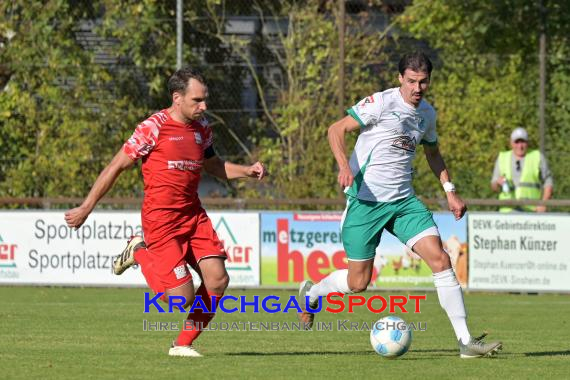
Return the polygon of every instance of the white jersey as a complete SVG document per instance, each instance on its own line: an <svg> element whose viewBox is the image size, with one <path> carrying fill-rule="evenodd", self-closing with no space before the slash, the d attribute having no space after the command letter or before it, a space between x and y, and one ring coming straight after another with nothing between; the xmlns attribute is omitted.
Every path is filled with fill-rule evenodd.
<svg viewBox="0 0 570 380"><path fill-rule="evenodd" d="M436 123L436 112L430 104L422 100L417 108L404 101L398 88L392 88L365 98L347 111L361 126L361 130L349 163L354 177L354 182L352 186L345 189L345 193L363 200L379 202L389 202L404 198L414 194L412 186L412 163L416 153L416 147L418 143L433 145L437 144Z"/></svg>

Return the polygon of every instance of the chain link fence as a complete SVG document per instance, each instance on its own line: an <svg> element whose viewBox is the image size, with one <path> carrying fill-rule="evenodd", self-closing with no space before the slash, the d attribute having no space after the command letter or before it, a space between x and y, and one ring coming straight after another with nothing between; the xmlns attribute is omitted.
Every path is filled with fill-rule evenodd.
<svg viewBox="0 0 570 380"><path fill-rule="evenodd" d="M21 189L19 196L44 197L83 195L105 163L104 157L110 158L140 121L152 113L170 105L166 87L167 78L176 70L176 1L157 2L139 11L136 2L117 6L110 2L79 2L67 3L67 10L73 16L67 33L65 27L65 9L55 10L46 5L44 11L53 15L41 20L46 24L39 29L23 16L13 30L1 25L0 35L0 85L5 94L18 86L21 90L30 89L33 107L9 114L5 110L5 120L28 119L34 123L8 128L2 121L0 133L4 147L0 149L0 183L4 181L0 196L13 196ZM267 119L289 88L291 77L282 61L283 46L282 33L286 34L290 24L289 16L283 12L279 1L257 1L234 0L224 2L226 7L223 22L218 25L202 1L183 1L183 62L202 70L207 80L210 94L208 106L209 120L214 127L216 151L230 161L249 162L257 157L257 151L261 138L280 138L268 125ZM55 166L59 152L63 154L65 148L57 147L46 153L44 146L46 139L72 139L56 128L63 119L75 117L74 100L90 113L79 115L83 119L91 117L92 123L71 136L79 141L98 139L88 154L73 157L82 165L66 174L86 183L76 188L66 183L56 190L45 189L38 183L61 173L62 169ZM411 1L355 1L345 1L347 18L366 15L368 33L381 34L390 30L393 18L402 13ZM388 46L385 53L395 59L378 58L364 64L375 73L396 72L394 63L403 45L412 43L423 49L430 49L426 43L400 35L399 42ZM28 30L37 40L44 35L47 42L26 41L35 48L38 59L13 52L7 56L11 42L19 39ZM62 100L67 104L49 108L50 89L41 87L41 78L34 78L34 72L51 73L49 86L55 86L71 96ZM338 82L339 92L349 85L351 74L361 69L362 62L347 61L345 65L346 82ZM126 182L118 195L140 197L143 190L134 179ZM207 195L227 194L232 189L206 179ZM319 1L323 17L334 18L337 1ZM3 6L5 20L13 20L14 15L25 13L24 7ZM567 161L570 150L549 151L548 143L545 154ZM74 92L83 77L87 77L86 96ZM69 115L54 117L54 111L67 105ZM52 170L43 177L38 173L43 161ZM63 50L59 56L51 56L44 51L50 48ZM49 40L52 31L61 31L60 40ZM345 107L358 100L345 95ZM71 52L82 57L74 60L64 54ZM13 172L32 179L19 180ZM27 186L42 189L37 191L25 191ZM537 107L530 98L528 108ZM554 109L557 104L547 104L547 109ZM74 43L80 50L71 50Z"/></svg>

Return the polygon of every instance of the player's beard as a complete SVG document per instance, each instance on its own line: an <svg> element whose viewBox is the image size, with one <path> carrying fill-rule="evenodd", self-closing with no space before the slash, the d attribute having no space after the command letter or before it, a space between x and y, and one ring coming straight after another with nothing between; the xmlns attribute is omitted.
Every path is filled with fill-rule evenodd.
<svg viewBox="0 0 570 380"><path fill-rule="evenodd" d="M412 93L411 96L411 102L417 105L419 105L423 97L423 94L421 93Z"/></svg>
<svg viewBox="0 0 570 380"><path fill-rule="evenodd" d="M189 115L189 116L185 114L183 115L186 120L187 123L191 123L193 121L200 120L202 117L203 113L193 113Z"/></svg>
<svg viewBox="0 0 570 380"><path fill-rule="evenodd" d="M191 115L190 121L191 120L200 120L203 116L204 112L203 111L201 112L193 112Z"/></svg>

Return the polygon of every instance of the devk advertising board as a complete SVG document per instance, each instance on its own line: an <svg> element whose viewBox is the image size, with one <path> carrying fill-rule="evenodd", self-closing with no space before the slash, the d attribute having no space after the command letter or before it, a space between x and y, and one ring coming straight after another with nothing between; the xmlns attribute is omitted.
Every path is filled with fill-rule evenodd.
<svg viewBox="0 0 570 380"><path fill-rule="evenodd" d="M469 289L517 291L570 291L570 218L566 215L557 214L501 213L486 214L470 213L468 221L469 243Z"/></svg>

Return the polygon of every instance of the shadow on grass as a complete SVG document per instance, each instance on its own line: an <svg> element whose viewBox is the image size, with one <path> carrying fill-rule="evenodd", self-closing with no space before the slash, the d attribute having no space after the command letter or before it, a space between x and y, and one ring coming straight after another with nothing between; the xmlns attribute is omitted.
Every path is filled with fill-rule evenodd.
<svg viewBox="0 0 570 380"><path fill-rule="evenodd" d="M567 351L552 351L534 352L530 352L524 353L525 356L530 357L554 356L566 356L570 355L570 350L565 350Z"/></svg>
<svg viewBox="0 0 570 380"><path fill-rule="evenodd" d="M428 353L451 353L456 354L460 351L457 349L413 349L413 352Z"/></svg>
<svg viewBox="0 0 570 380"><path fill-rule="evenodd" d="M321 356L330 355L374 355L374 352L368 351L309 351L287 352L262 352L251 351L247 352L241 352L227 353L228 356L288 356L311 355Z"/></svg>
<svg viewBox="0 0 570 380"><path fill-rule="evenodd" d="M415 360L432 359L439 357L453 357L458 356L460 350L456 349L415 349L411 348L410 353L417 353L421 355L421 358L418 358Z"/></svg>
<svg viewBox="0 0 570 380"><path fill-rule="evenodd" d="M369 351L305 351L283 352L261 352L255 351L241 352L227 353L228 356L299 356L303 355L316 356L332 356L341 355L346 356L346 355L369 356L378 356L371 350ZM412 355L416 353L420 353L422 357L409 357L409 355L405 355L398 360L430 360L437 357L441 357L458 356L458 350L425 350L413 350ZM424 355L426 354L432 354L430 355Z"/></svg>

